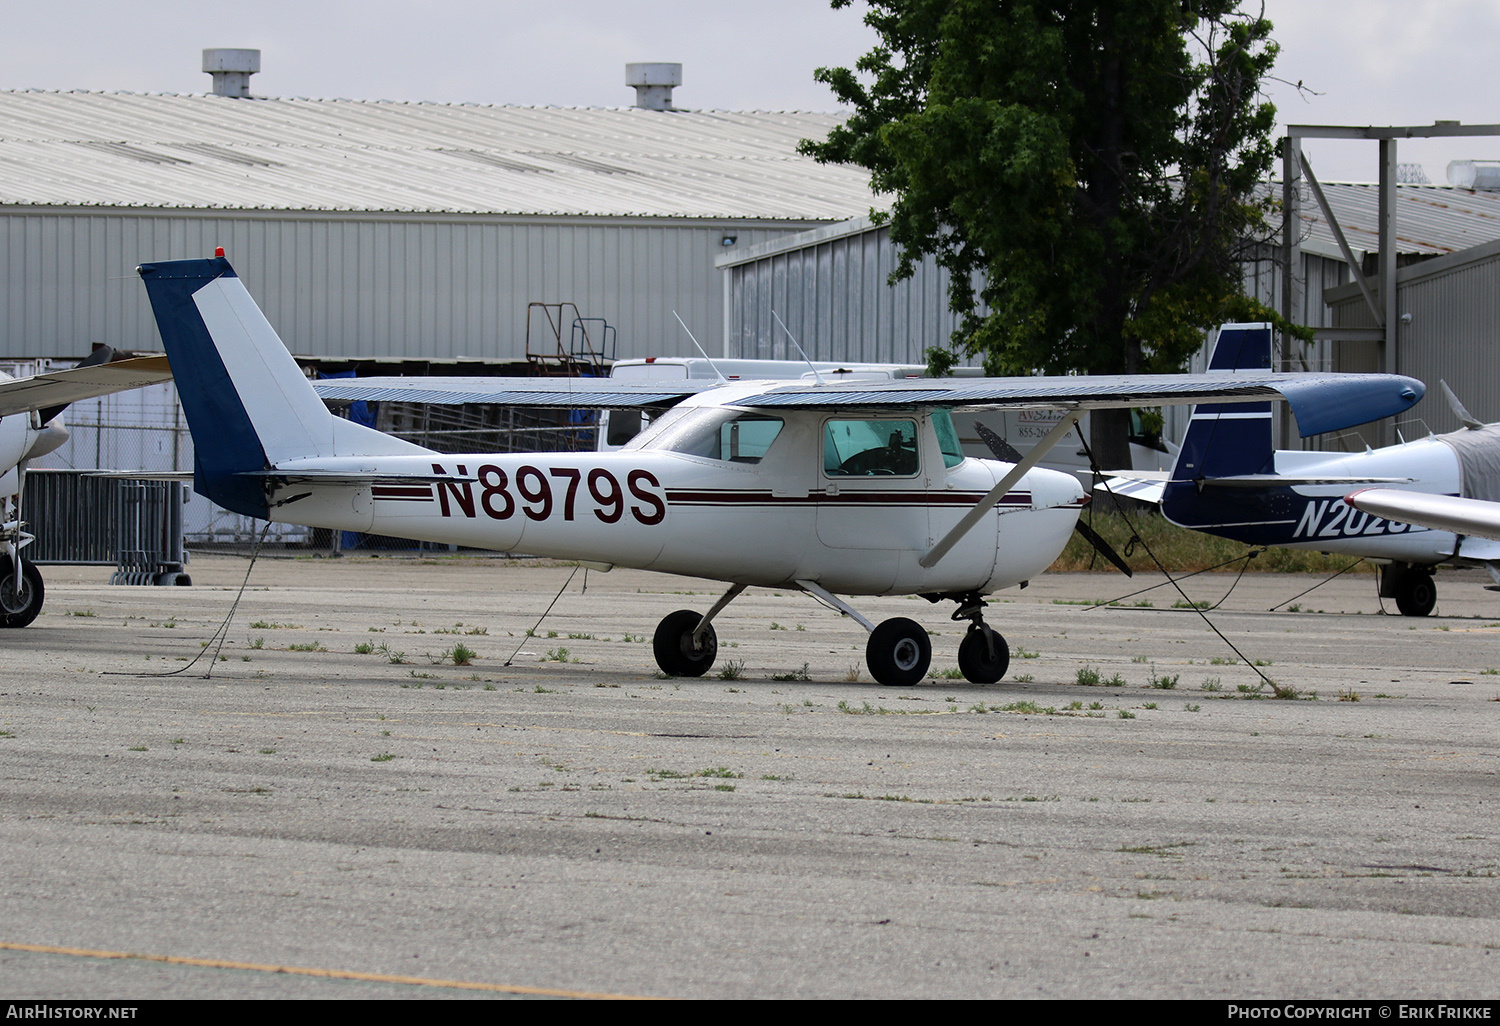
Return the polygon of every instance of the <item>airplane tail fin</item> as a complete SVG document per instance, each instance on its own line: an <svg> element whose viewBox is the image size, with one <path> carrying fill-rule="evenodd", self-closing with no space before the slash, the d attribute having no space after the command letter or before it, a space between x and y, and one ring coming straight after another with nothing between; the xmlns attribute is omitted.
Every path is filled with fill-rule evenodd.
<svg viewBox="0 0 1500 1026"><path fill-rule="evenodd" d="M1195 407L1171 476L1174 481L1270 472L1273 458L1272 405L1267 402L1244 404L1200 404ZM1271 325L1264 323L1252 324L1226 324L1221 327L1208 367L1209 372L1268 372L1271 368Z"/></svg>
<svg viewBox="0 0 1500 1026"><path fill-rule="evenodd" d="M195 490L230 510L263 518L269 513L265 489L259 473L285 460L311 457L404 454L426 450L331 415L225 258L213 258L141 264L137 269L146 287L195 444Z"/></svg>
<svg viewBox="0 0 1500 1026"><path fill-rule="evenodd" d="M1205 510L1200 485L1206 479L1273 472L1274 468L1273 412L1271 402L1240 404L1199 404L1193 408L1188 428L1163 495L1163 512L1174 522L1188 526L1220 520L1222 512ZM1222 324L1207 370L1214 372L1265 372L1271 369L1272 330L1269 323Z"/></svg>

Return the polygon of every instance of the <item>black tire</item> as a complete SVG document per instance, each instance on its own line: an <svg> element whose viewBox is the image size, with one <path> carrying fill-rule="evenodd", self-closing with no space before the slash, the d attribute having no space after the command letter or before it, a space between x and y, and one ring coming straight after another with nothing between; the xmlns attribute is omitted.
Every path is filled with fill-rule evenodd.
<svg viewBox="0 0 1500 1026"><path fill-rule="evenodd" d="M694 648L692 636L703 615L691 610L679 610L668 615L659 624L653 639L654 656L661 670L670 676L687 677L701 677L710 669L717 656L717 638L711 623L707 628L700 648Z"/></svg>
<svg viewBox="0 0 1500 1026"><path fill-rule="evenodd" d="M1436 589L1433 575L1426 570L1414 567L1405 571L1398 580L1395 590L1395 598L1397 606L1402 615L1416 617L1429 615L1436 606Z"/></svg>
<svg viewBox="0 0 1500 1026"><path fill-rule="evenodd" d="M958 649L958 666L966 680L979 684L994 684L1001 680L1008 669L1010 654L1008 643L998 632L992 632L995 646L994 659L990 655L989 647L982 629L971 626Z"/></svg>
<svg viewBox="0 0 1500 1026"><path fill-rule="evenodd" d="M911 686L922 680L929 668L931 657L931 642L926 630L919 624L907 618L891 618L877 625L867 643L867 664L872 676L877 683L889 686Z"/></svg>
<svg viewBox="0 0 1500 1026"><path fill-rule="evenodd" d="M0 557L4 567L0 574L0 628L18 628L27 626L37 617L43 605L45 593L42 577L35 565L23 557L21 561L22 571L21 587L18 591L15 587L13 564L9 558Z"/></svg>

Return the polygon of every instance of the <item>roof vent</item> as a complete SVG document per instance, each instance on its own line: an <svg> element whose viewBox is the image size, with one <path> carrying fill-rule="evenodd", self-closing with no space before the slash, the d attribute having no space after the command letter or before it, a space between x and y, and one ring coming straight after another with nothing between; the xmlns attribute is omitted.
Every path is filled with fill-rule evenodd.
<svg viewBox="0 0 1500 1026"><path fill-rule="evenodd" d="M202 70L212 76L214 95L236 98L250 98L249 76L260 71L261 50L257 49L211 48L202 50Z"/></svg>
<svg viewBox="0 0 1500 1026"><path fill-rule="evenodd" d="M682 84L682 65L678 63L628 63L626 67L626 85L636 88L636 107L650 110L669 111L674 109L672 102L672 88Z"/></svg>
<svg viewBox="0 0 1500 1026"><path fill-rule="evenodd" d="M1500 162L1479 160L1454 160L1447 165L1447 177L1450 185L1465 189L1494 191L1500 189Z"/></svg>

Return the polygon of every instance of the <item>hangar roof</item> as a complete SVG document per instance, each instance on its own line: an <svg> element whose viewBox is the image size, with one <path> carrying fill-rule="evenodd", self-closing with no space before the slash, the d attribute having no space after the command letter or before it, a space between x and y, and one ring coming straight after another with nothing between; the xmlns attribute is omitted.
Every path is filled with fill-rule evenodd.
<svg viewBox="0 0 1500 1026"><path fill-rule="evenodd" d="M0 204L196 209L420 212L424 213L837 220L867 213L876 202L862 169L820 164L795 152L799 139L823 137L842 118L835 114L796 112L656 111L633 108L560 108L331 99L234 99L221 96L111 92L0 91Z"/></svg>
<svg viewBox="0 0 1500 1026"><path fill-rule="evenodd" d="M1397 184L1397 252L1439 255L1461 251L1500 237L1500 193L1463 189L1451 186ZM1379 252L1379 192L1376 184L1323 183L1324 192L1352 250ZM1340 251L1313 196L1305 191L1300 210L1310 236L1303 246L1336 257ZM1274 188L1279 197L1280 184Z"/></svg>
<svg viewBox="0 0 1500 1026"><path fill-rule="evenodd" d="M1459 252L1500 238L1500 192L1403 183L1397 185L1397 252L1433 256ZM1377 184L1325 182L1322 187L1349 245L1356 253L1379 252L1379 193ZM733 266L849 236L886 231L886 227L867 216L863 216L726 252L716 259L718 267ZM1336 240L1312 194L1304 185L1301 209L1304 233L1302 250L1342 260ZM1269 195L1279 199L1282 187L1278 181L1263 187ZM1278 225L1278 214L1268 218L1273 227Z"/></svg>

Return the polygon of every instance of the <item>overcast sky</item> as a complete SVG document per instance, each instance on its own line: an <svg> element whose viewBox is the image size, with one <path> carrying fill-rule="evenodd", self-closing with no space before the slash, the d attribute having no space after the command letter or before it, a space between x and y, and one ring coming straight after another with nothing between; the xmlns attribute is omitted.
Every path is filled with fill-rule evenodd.
<svg viewBox="0 0 1500 1026"><path fill-rule="evenodd" d="M685 65L676 104L698 109L834 110L831 93L811 79L814 67L849 64L874 43L858 8L832 11L823 0L660 0L635 5L615 0L402 0L256 0L241 4L159 0L141 7L104 0L52 4L0 0L0 88L206 92L210 81L201 71L201 49L220 46L260 48L263 72L251 80L256 95L578 106L625 106L634 100L624 83L624 64L633 61L672 61ZM1279 84L1272 91L1282 123L1425 125L1442 118L1474 123L1500 122L1500 106L1487 96L1500 32L1500 2L1482 0L1265 0L1282 49L1278 77L1306 85L1303 94ZM1399 160L1421 164L1434 184L1446 182L1446 163L1455 157L1500 158L1500 138L1401 142ZM1306 146L1316 172L1325 180L1374 180L1376 144L1311 142Z"/></svg>

